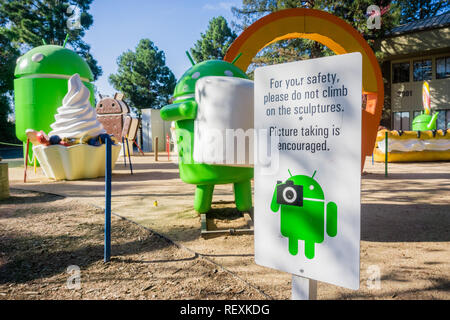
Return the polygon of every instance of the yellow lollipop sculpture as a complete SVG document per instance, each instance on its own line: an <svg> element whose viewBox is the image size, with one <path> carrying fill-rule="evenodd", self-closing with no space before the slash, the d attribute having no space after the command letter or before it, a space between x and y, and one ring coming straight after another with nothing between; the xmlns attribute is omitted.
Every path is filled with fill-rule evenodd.
<svg viewBox="0 0 450 320"><path fill-rule="evenodd" d="M431 107L430 90L428 82L424 81L422 89L422 101L424 110L424 114L422 114L414 118L412 124L412 130L417 131L436 130L436 124L438 113L437 111L432 117L431 112Z"/></svg>
<svg viewBox="0 0 450 320"><path fill-rule="evenodd" d="M424 81L422 89L422 100L424 113L414 118L412 126L413 131L391 130L393 131L381 130L377 134L376 145L374 152L374 160L378 162L384 162L386 159L386 150L388 153L387 158L387 162L406 162L429 161L450 161L450 130L446 129L436 130L436 123L438 112L431 115L430 90L429 83Z"/></svg>

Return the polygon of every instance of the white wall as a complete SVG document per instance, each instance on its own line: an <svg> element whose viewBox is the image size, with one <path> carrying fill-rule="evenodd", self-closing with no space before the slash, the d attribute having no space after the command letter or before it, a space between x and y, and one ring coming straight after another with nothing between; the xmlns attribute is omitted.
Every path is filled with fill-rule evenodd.
<svg viewBox="0 0 450 320"><path fill-rule="evenodd" d="M166 136L168 133L171 138L170 127L171 123L165 121L161 119L160 114L160 110L156 109L148 108L150 109L142 109L142 119L143 141L143 152L154 152L154 138L158 136L158 151L166 151Z"/></svg>

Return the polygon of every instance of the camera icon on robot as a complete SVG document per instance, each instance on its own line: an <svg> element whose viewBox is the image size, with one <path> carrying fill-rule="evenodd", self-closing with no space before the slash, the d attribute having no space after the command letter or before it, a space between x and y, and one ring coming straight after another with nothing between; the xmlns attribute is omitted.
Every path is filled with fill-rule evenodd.
<svg viewBox="0 0 450 320"><path fill-rule="evenodd" d="M303 205L303 185L295 185L293 181L288 180L283 185L282 181L277 181L277 204L284 205L288 205L302 207Z"/></svg>

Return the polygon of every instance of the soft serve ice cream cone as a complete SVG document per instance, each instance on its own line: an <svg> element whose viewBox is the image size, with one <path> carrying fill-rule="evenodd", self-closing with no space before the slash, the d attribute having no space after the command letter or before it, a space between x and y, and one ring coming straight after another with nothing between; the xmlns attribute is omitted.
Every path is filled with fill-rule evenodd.
<svg viewBox="0 0 450 320"><path fill-rule="evenodd" d="M53 130L49 133L49 137L56 136L65 141L69 141L74 145L66 146L58 144L48 146L42 145L33 146L33 150L46 176L56 180L73 180L89 178L96 178L105 174L105 145L96 146L85 144L90 138L95 138L106 133L101 123L97 120L95 110L91 105L89 101L90 92L84 85L81 80L79 75L75 74L69 79L68 86L68 92L63 100L62 106L58 108L55 117L55 122L50 126ZM112 146L112 166L113 168L120 152L120 145L117 144Z"/></svg>
<svg viewBox="0 0 450 320"><path fill-rule="evenodd" d="M102 125L97 119L95 110L89 103L90 92L84 85L81 80L79 75L75 74L69 79L68 92L63 100L63 105L57 109L57 113L55 116L55 122L49 126L53 129L48 136L57 135L62 138L69 138L80 139L84 137L94 137L106 133Z"/></svg>

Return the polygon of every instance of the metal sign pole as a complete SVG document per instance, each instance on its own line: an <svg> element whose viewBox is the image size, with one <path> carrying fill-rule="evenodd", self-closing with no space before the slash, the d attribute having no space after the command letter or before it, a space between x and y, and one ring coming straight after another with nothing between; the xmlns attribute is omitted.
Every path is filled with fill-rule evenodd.
<svg viewBox="0 0 450 320"><path fill-rule="evenodd" d="M104 262L109 262L111 253L111 173L112 169L111 152L111 145L112 143L110 138L108 136L105 140L106 148L106 153L105 176L105 219L104 242Z"/></svg>
<svg viewBox="0 0 450 320"><path fill-rule="evenodd" d="M388 140L388 133L386 130L385 135L385 175L387 178L388 174L388 145L389 147Z"/></svg>
<svg viewBox="0 0 450 320"><path fill-rule="evenodd" d="M317 281L310 279L301 277L296 275L292 275L292 291L291 300L317 300Z"/></svg>

